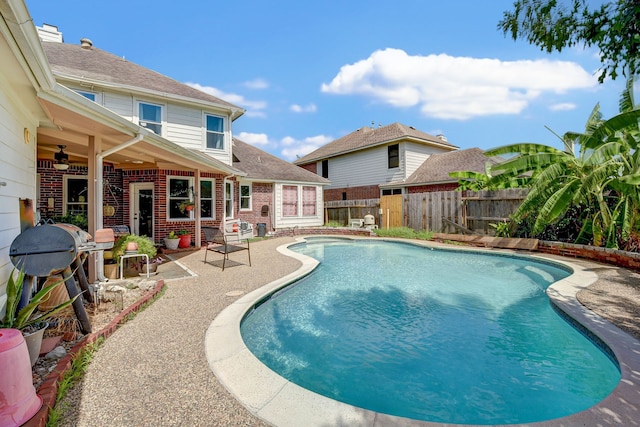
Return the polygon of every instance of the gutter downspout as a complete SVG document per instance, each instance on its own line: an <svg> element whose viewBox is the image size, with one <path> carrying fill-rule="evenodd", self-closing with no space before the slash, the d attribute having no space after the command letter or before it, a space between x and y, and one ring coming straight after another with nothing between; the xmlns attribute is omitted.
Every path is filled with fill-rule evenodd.
<svg viewBox="0 0 640 427"><path fill-rule="evenodd" d="M96 159L96 169L95 186L96 202L101 205L96 209L96 229L103 228L103 211L102 206L104 203L103 184L102 186L104 173L103 168L104 158L123 149L127 148L143 140L144 136L140 131L135 137L106 151L97 154ZM96 264L96 273L97 277L100 282L109 281L104 275L104 256L103 251L97 251Z"/></svg>

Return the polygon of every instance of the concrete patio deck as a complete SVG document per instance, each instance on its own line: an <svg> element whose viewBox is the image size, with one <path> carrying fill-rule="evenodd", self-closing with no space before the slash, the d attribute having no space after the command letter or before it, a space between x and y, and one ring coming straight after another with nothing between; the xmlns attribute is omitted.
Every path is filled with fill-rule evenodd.
<svg viewBox="0 0 640 427"><path fill-rule="evenodd" d="M239 317L261 296L293 279L299 273L313 267L313 262L298 256L293 257L277 247L293 242L293 238L278 238L252 243L252 268L243 257L232 258L224 272L218 267L203 263L204 251L174 254L178 262L198 276L168 280L166 294L113 334L95 354L84 378L71 392L63 404L69 405L60 426L129 426L133 425L248 426L272 425L283 426L389 426L394 425L429 426L442 425L408 420L375 413L333 401L289 383L263 366L244 347L237 328ZM640 417L640 342L584 308L573 298L578 289L597 280L596 270L610 267L572 259L570 263L578 273L556 284L548 294L581 322L589 323L592 330L611 346L621 363L623 380L613 393L597 406L570 417L532 425L634 425Z"/></svg>

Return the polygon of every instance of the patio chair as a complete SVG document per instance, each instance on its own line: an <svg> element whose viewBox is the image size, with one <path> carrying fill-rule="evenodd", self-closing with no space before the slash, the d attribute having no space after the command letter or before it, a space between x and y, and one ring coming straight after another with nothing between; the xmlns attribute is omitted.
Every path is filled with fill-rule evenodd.
<svg viewBox="0 0 640 427"><path fill-rule="evenodd" d="M205 252L205 264L207 261L207 253L210 251L219 253L223 255L222 271L224 271L226 262L229 258L229 254L245 250L247 251L248 255L249 266L251 266L250 250L249 239L231 239L223 233L221 229L217 227L207 226L201 226L206 241Z"/></svg>

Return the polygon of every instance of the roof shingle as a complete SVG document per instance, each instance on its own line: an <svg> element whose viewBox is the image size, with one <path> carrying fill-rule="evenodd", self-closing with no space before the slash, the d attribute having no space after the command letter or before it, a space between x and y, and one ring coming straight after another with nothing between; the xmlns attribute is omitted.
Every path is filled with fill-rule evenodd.
<svg viewBox="0 0 640 427"><path fill-rule="evenodd" d="M338 155L403 139L409 139L431 145L436 145L448 147L452 149L457 148L444 139L418 130L412 127L398 123L394 123L383 127L373 128L365 126L347 135L335 140L296 160L294 163L299 165Z"/></svg>
<svg viewBox="0 0 640 427"><path fill-rule="evenodd" d="M276 157L236 138L233 138L233 154L234 158L233 167L247 173L246 179L273 181L292 181L325 184L329 184L330 181L314 173Z"/></svg>
<svg viewBox="0 0 640 427"><path fill-rule="evenodd" d="M42 42L43 47L54 74L71 77L83 80L102 82L149 90L165 94L175 95L218 105L222 107L233 109L243 109L228 102L208 94L149 69L141 66L110 53L94 47L84 48L79 45L51 42Z"/></svg>
<svg viewBox="0 0 640 427"><path fill-rule="evenodd" d="M499 163L502 159L498 157L493 157L485 156L483 150L476 148L460 150L445 153L433 154L410 176L404 181L403 185L409 185L426 184L440 182L455 182L457 179L450 177L448 173L458 171L472 171L484 173L486 163L494 164Z"/></svg>

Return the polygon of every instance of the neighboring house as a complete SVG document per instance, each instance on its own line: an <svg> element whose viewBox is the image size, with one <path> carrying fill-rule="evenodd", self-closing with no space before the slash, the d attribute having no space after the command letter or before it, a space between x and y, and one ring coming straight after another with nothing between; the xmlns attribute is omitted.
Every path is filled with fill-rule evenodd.
<svg viewBox="0 0 640 427"><path fill-rule="evenodd" d="M328 180L267 153L234 137L233 144L233 167L246 173L239 181L239 219L254 224L264 223L269 231L297 226L301 227L320 226L324 225L323 192L323 187L329 184Z"/></svg>
<svg viewBox="0 0 640 427"><path fill-rule="evenodd" d="M487 164L492 165L498 163L504 159L497 157L489 157L484 155L482 150L478 148L469 148L471 149L458 150L446 153L435 154L431 156L421 165L406 179L402 181L388 183L380 186L383 192L388 189L403 188L405 193L418 193L438 191L450 191L458 188L458 179L449 176L449 172L464 171L469 171L485 173Z"/></svg>
<svg viewBox="0 0 640 427"><path fill-rule="evenodd" d="M293 163L330 180L331 184L325 189L324 196L325 201L377 198L381 195L380 186L393 182L400 183L409 176L432 155L458 149L448 142L444 136L434 136L397 122L383 127L373 128L365 126L347 135L327 144L295 161ZM402 184L385 188L382 194L399 194L402 190Z"/></svg>

